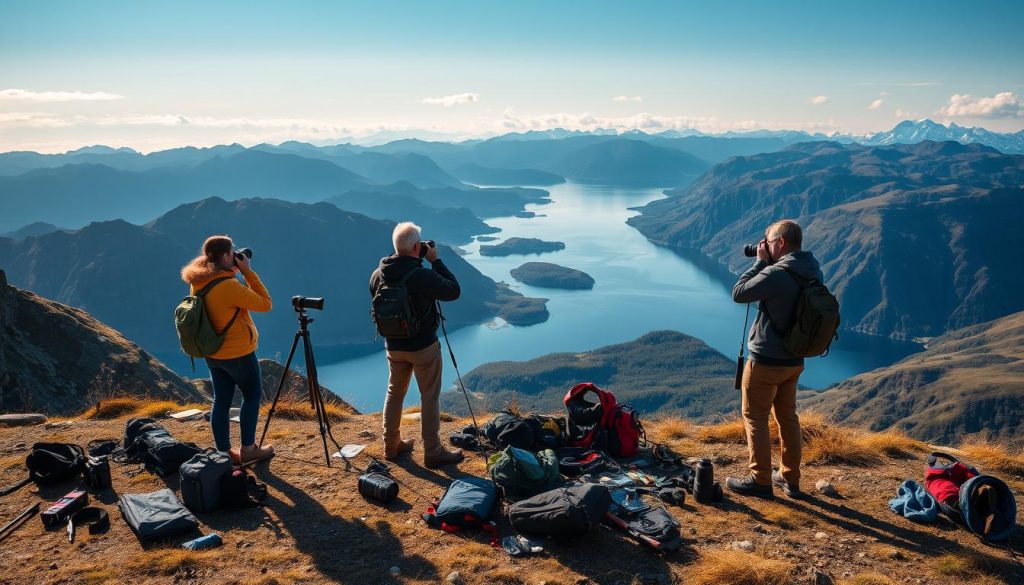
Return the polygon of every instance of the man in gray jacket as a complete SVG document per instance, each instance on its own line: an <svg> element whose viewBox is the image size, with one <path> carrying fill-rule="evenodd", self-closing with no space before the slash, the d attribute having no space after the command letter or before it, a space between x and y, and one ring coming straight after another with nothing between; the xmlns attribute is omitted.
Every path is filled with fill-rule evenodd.
<svg viewBox="0 0 1024 585"><path fill-rule="evenodd" d="M758 313L750 331L747 347L750 353L742 375L742 415L746 432L751 474L745 478L727 478L727 487L737 493L771 498L773 494L773 484L781 488L789 497L800 497L801 432L796 409L796 396L799 377L804 369L804 359L788 352L783 342L784 336L792 321L802 286L795 276L822 281L823 277L817 261L810 252L802 250L802 229L792 220L781 220L769 226L762 241L758 245L756 263L740 277L733 290L733 300L738 303L758 302ZM771 461L771 439L769 431L769 416L773 412L780 432L781 448L781 469L773 472Z"/></svg>

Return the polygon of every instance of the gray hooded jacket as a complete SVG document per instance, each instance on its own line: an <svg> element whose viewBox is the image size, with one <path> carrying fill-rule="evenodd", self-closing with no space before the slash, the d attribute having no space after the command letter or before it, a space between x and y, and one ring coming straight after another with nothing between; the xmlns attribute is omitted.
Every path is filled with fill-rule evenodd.
<svg viewBox="0 0 1024 585"><path fill-rule="evenodd" d="M809 251L796 251L785 255L772 265L759 260L740 277L733 290L733 300L738 303L758 302L759 311L750 331L747 346L754 361L768 365L790 366L803 364L803 358L792 355L785 348L782 337L792 321L801 286L793 276L787 273L784 267L807 279L816 279L823 282L823 276L818 262Z"/></svg>

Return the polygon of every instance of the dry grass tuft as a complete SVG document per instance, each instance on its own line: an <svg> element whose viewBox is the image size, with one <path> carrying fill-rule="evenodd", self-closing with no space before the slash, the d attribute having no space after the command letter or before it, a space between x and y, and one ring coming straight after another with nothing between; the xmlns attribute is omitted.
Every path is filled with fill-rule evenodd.
<svg viewBox="0 0 1024 585"><path fill-rule="evenodd" d="M673 441L688 437L693 432L694 428L692 424L680 418L662 418L644 426L650 426L649 434L658 442Z"/></svg>
<svg viewBox="0 0 1024 585"><path fill-rule="evenodd" d="M216 550L200 551L191 551L183 549L155 549L130 557L123 565L129 574L134 574L171 576L185 570L214 567L224 562L220 552Z"/></svg>
<svg viewBox="0 0 1024 585"><path fill-rule="evenodd" d="M976 436L967 439L960 444L959 450L963 452L964 458L968 463L976 465L984 470L994 470L1004 473L1024 478L1024 452L1017 450L1012 450L1005 445L1001 445L987 438Z"/></svg>
<svg viewBox="0 0 1024 585"><path fill-rule="evenodd" d="M186 409L170 401L153 401L151 402L145 402L140 405L132 415L136 416L157 418L166 416L171 413L180 411Z"/></svg>
<svg viewBox="0 0 1024 585"><path fill-rule="evenodd" d="M817 430L820 434L809 439L805 435L805 444L803 452L803 459L806 463L829 464L844 464L858 466L867 466L879 463L881 458L877 450L865 445L862 441L864 433L858 430L835 426L827 426Z"/></svg>
<svg viewBox="0 0 1024 585"><path fill-rule="evenodd" d="M815 525L816 521L807 515L789 506L781 504L767 504L760 508L761 515L765 520L782 528L788 530Z"/></svg>
<svg viewBox="0 0 1024 585"><path fill-rule="evenodd" d="M887 576L877 573L871 572L856 575L849 579L841 580L839 585L896 585L896 582Z"/></svg>
<svg viewBox="0 0 1024 585"><path fill-rule="evenodd" d="M701 427L696 435L698 440L705 443L721 443L742 444L746 444L746 434L744 425L742 419L738 418L727 419L717 424Z"/></svg>
<svg viewBox="0 0 1024 585"><path fill-rule="evenodd" d="M901 431L894 429L890 429L882 432L868 433L859 439L860 444L868 449L892 458L910 459L916 454L927 450L927 444L911 438Z"/></svg>
<svg viewBox="0 0 1024 585"><path fill-rule="evenodd" d="M273 416L288 420L316 420L316 412L308 401L304 401L291 398L287 398L282 397L278 402ZM347 409L337 403L324 401L324 406L327 416L332 420L343 420L351 414ZM264 405L261 409L261 416L265 418L269 412L270 405Z"/></svg>
<svg viewBox="0 0 1024 585"><path fill-rule="evenodd" d="M765 558L755 554L737 551L711 550L702 554L700 560L691 567L686 582L695 585L713 585L727 583L734 585L783 585L789 583L793 572L793 567L788 563L778 560Z"/></svg>
<svg viewBox="0 0 1024 585"><path fill-rule="evenodd" d="M95 408L83 414L83 418L105 420L130 415L137 411L141 405L141 400L130 398L110 398L101 400L97 403Z"/></svg>

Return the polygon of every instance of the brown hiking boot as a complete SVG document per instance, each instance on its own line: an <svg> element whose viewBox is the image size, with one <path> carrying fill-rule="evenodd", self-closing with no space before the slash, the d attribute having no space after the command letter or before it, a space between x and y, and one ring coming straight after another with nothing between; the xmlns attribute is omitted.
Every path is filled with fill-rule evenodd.
<svg viewBox="0 0 1024 585"><path fill-rule="evenodd" d="M385 448L385 459L390 460L394 460L404 453L411 451L414 446L414 439L400 439L397 445L394 449Z"/></svg>
<svg viewBox="0 0 1024 585"><path fill-rule="evenodd" d="M437 454L431 455L425 455L424 460L424 465L428 468L432 469L461 462L464 458L462 450L458 449L451 451L446 450L442 448Z"/></svg>
<svg viewBox="0 0 1024 585"><path fill-rule="evenodd" d="M246 465L255 462L272 458L274 455L274 450L273 446L261 447L255 445L243 446L239 452L239 465Z"/></svg>

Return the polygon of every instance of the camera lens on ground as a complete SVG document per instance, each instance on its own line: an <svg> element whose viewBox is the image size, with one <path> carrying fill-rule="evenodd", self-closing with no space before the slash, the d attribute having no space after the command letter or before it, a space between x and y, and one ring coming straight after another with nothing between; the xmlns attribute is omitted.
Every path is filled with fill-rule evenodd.
<svg viewBox="0 0 1024 585"><path fill-rule="evenodd" d="M323 310L324 303L325 299L321 297L315 297L293 296L292 301L293 307L296 309L308 309Z"/></svg>

